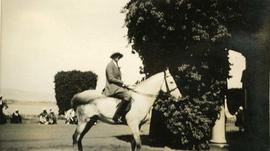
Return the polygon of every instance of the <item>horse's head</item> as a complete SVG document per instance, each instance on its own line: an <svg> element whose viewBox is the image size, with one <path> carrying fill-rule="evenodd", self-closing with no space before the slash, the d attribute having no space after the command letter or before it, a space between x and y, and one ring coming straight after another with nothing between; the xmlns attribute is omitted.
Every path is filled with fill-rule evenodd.
<svg viewBox="0 0 270 151"><path fill-rule="evenodd" d="M182 96L178 88L177 87L176 83L173 77L167 68L164 72L164 81L161 87L161 91L163 91L163 92L168 94L173 97L177 99L181 97L182 97Z"/></svg>

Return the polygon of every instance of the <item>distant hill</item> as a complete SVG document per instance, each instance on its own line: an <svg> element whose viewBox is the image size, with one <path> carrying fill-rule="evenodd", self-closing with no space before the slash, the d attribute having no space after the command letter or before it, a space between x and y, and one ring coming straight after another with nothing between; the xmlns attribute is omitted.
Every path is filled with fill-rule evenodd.
<svg viewBox="0 0 270 151"><path fill-rule="evenodd" d="M37 92L32 92L23 90L13 89L5 88L1 88L0 91L0 95L2 95L4 99L14 100L19 101L30 101L47 102L53 102L55 101L54 94L45 93Z"/></svg>

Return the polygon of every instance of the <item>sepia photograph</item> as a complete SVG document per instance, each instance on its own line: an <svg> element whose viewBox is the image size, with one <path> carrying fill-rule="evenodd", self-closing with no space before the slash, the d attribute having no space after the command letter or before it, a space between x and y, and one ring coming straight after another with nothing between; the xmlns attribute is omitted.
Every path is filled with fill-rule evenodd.
<svg viewBox="0 0 270 151"><path fill-rule="evenodd" d="M270 88L270 0L264 0L113 0L0 0L0 151L188 151L198 150L221 151L270 151Z"/></svg>

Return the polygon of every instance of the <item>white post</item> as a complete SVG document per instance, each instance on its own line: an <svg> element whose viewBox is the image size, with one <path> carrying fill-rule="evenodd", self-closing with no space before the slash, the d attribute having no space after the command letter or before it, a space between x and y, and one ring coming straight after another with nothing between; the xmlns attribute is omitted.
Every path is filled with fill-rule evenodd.
<svg viewBox="0 0 270 151"><path fill-rule="evenodd" d="M212 129L212 139L209 141L215 144L217 144L221 147L225 146L226 145L225 130L225 111L224 106L225 105L221 106L221 108L220 112L219 117L216 121L214 127Z"/></svg>

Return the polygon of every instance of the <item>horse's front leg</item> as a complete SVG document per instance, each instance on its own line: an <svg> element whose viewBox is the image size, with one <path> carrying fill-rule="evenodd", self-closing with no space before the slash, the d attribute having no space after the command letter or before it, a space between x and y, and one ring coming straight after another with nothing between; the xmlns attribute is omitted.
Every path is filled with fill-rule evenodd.
<svg viewBox="0 0 270 151"><path fill-rule="evenodd" d="M140 135L139 126L138 122L131 122L133 123L128 123L129 127L130 127L133 134L133 139L131 143L131 150L134 151L140 151L141 147L141 140Z"/></svg>

